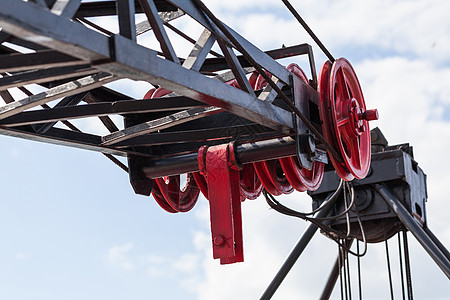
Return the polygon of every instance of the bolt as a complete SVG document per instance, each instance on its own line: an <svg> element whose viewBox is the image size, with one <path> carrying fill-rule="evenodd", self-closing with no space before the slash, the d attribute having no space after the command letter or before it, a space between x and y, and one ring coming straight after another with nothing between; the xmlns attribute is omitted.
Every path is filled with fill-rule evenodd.
<svg viewBox="0 0 450 300"><path fill-rule="evenodd" d="M214 237L213 242L215 246L222 246L225 242L225 240L223 236L222 235L218 235Z"/></svg>
<svg viewBox="0 0 450 300"><path fill-rule="evenodd" d="M369 121L376 120L380 119L379 118L378 112L377 109L370 109L372 110L367 110L363 112L360 116L361 119Z"/></svg>

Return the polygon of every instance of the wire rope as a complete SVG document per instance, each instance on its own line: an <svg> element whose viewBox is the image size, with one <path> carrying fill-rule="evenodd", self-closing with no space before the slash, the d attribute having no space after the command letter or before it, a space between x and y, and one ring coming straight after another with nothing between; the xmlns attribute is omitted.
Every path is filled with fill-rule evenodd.
<svg viewBox="0 0 450 300"><path fill-rule="evenodd" d="M405 300L405 294L404 277L404 272L402 259L403 259L402 249L401 245L401 241L400 232L397 233L398 241L399 259L401 285L402 293L402 300Z"/></svg>

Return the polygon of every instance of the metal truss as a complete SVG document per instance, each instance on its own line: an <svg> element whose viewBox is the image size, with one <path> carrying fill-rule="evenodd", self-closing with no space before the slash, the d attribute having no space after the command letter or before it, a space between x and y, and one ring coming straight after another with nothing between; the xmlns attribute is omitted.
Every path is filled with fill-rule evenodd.
<svg viewBox="0 0 450 300"><path fill-rule="evenodd" d="M270 73L277 87L289 92L292 74L275 60L297 55L309 55L313 86L317 83L311 47L305 44L263 52L223 23L222 31L194 1L162 1L144 0L104 1L84 2L79 0L63 1L46 0L36 1L4 0L0 13L0 75L0 95L6 103L0 109L0 133L7 135L124 156L132 154L147 157L171 156L196 152L200 144L207 144L213 139L224 141L239 139L246 141L264 140L295 135L296 129L290 109L280 103L278 94L270 86L260 91L253 91L246 75L261 68ZM148 82L157 87L163 87L173 92L169 97L148 101L136 99L105 87L105 84L124 78ZM111 133L103 136L76 130L69 120L98 116ZM196 41L169 23L180 17L193 19L205 30ZM168 34L169 29L194 44L188 57L179 57ZM237 116L239 121L231 126L220 124L207 125L207 116L226 111ZM96 23L96 17L118 16L119 34L114 34ZM138 36L151 30L159 43L160 49L150 49L137 41ZM112 121L109 115L134 116L132 125L121 128ZM317 91L304 83L304 96L317 103ZM28 96L22 99L15 99L7 89L18 88ZM45 90L33 95L26 86L31 83L38 84ZM144 13L146 20L137 24L134 17ZM236 45L231 42L229 36L246 53L236 54ZM148 147L159 145L159 153L148 151ZM236 80L240 89L228 85L229 80ZM58 121L64 123L69 129L55 127ZM250 64L243 54L249 54L254 61ZM217 44L223 54L211 50ZM295 154L295 144L291 145L289 154ZM46 104L55 100L60 101L52 107Z"/></svg>
<svg viewBox="0 0 450 300"><path fill-rule="evenodd" d="M86 2L79 0L2 0L0 15L0 96L5 103L0 109L0 134L100 152L130 173L131 182L137 193L149 195L152 189L152 180L159 177L199 171L198 152L202 145L212 146L238 141L233 147L236 156L233 162L243 164L291 156L298 154L301 162L300 138L304 133L315 142L312 152L315 161L328 162L326 150L340 163L342 159L322 135L318 104L317 78L312 50L308 43L266 51L259 49L225 24L221 22L198 0L139 0L95 1ZM387 188L377 181L376 190L410 231L419 233L417 237L424 246L438 244L428 252L449 277L448 254L431 232L423 234L428 228L418 228ZM169 90L166 96L149 99L136 99L105 86L120 79L150 82L155 87ZM311 225L262 298L270 299L316 230L315 225ZM307 55L311 71L309 84L302 82L276 60L299 55ZM109 133L105 135L81 131L71 121L92 117L99 118ZM175 25L173 21L180 18L188 19L202 27L202 34L196 40ZM171 33L193 45L188 55L181 56ZM254 90L248 74L260 74L269 84L262 89ZM97 21L104 17L113 17L118 26L119 33L114 33ZM138 37L151 31L157 44L150 47ZM128 157L128 167L117 160L113 155ZM121 116L124 124L117 125L112 116ZM11 89L17 89L27 96L20 99ZM319 214L325 216L332 210L331 205ZM136 16L146 16L144 21L136 23ZM334 57L324 50L332 62ZM304 23L298 15L294 14L299 21ZM235 198L240 203L239 192Z"/></svg>

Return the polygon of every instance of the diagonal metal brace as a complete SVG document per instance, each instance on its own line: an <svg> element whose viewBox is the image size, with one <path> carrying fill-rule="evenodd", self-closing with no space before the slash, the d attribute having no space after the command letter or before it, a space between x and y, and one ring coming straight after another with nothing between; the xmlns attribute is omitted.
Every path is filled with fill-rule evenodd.
<svg viewBox="0 0 450 300"><path fill-rule="evenodd" d="M394 194L383 184L375 184L374 187L378 193L379 193L405 226L414 236L430 256L441 269L448 278L450 278L450 260L445 256L446 249L440 249L438 244L429 236L422 226L419 225L412 216Z"/></svg>

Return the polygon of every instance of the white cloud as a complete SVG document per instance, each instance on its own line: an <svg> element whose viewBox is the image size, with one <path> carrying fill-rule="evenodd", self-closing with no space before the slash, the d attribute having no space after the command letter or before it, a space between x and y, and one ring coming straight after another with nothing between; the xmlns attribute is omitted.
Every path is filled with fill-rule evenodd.
<svg viewBox="0 0 450 300"><path fill-rule="evenodd" d="M135 264L130 260L129 256L129 252L134 248L134 244L132 242L122 245L114 246L109 249L106 258L108 263L115 267L116 267L123 270L128 271L135 269Z"/></svg>
<svg viewBox="0 0 450 300"><path fill-rule="evenodd" d="M20 261L28 259L30 256L29 254L22 252L17 252L14 256L16 260L19 260Z"/></svg>

